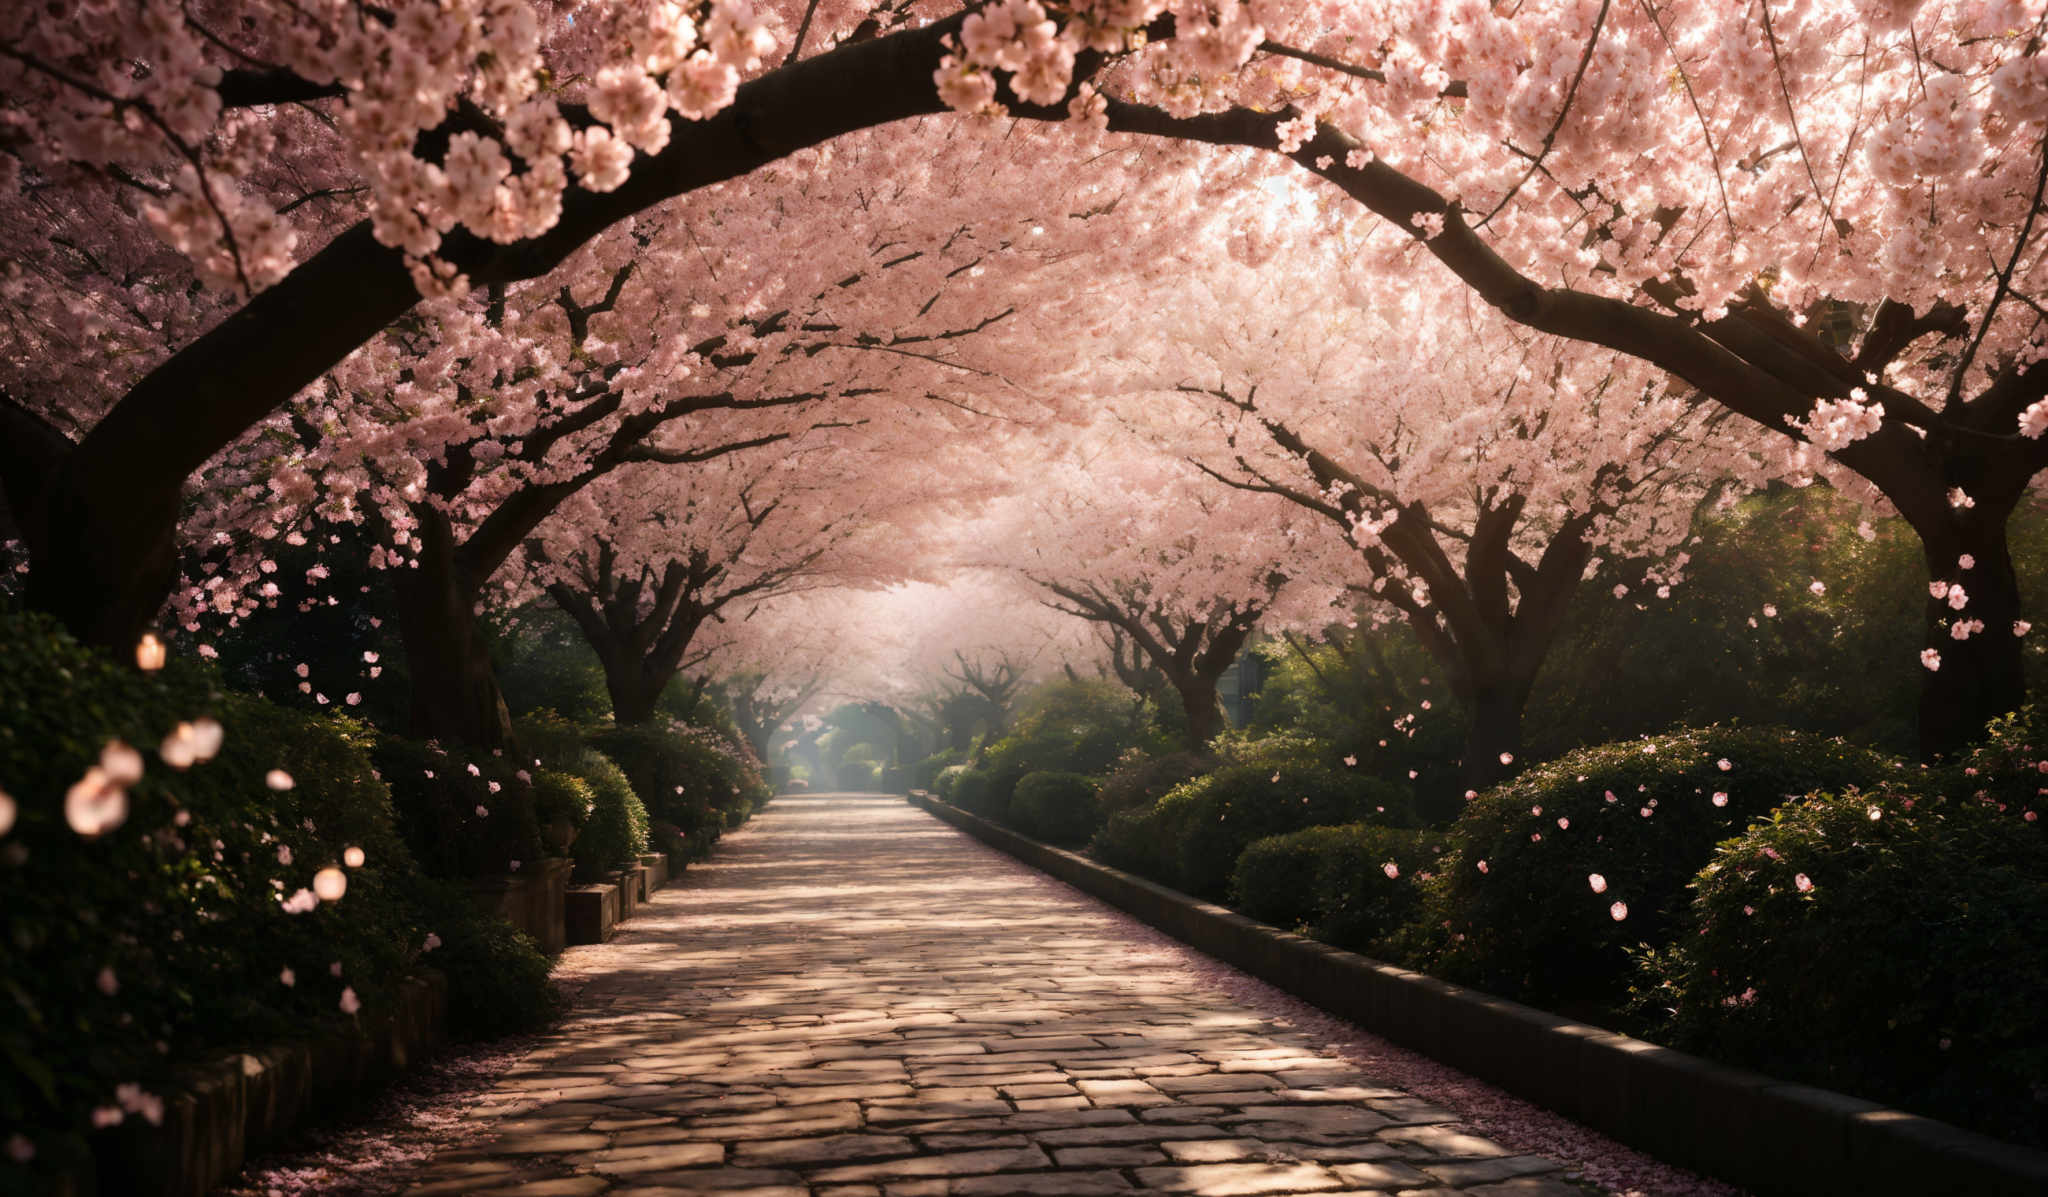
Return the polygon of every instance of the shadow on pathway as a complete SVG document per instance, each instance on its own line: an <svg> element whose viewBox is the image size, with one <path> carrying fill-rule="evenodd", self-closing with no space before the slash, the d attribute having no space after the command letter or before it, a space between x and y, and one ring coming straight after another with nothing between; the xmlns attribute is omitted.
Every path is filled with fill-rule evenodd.
<svg viewBox="0 0 2048 1197"><path fill-rule="evenodd" d="M1456 1117L1318 1051L1304 1032L1199 983L1156 945L1132 943L1122 918L895 799L861 794L784 796L645 909L613 943L575 951L569 967L588 978L569 1017L469 1112L493 1123L489 1138L433 1159L414 1180L410 1194L577 1195L747 1194L751 1197L920 1197L924 1195L1408 1193L1581 1197L1594 1189L1567 1179L1552 1159L1514 1153L1456 1123Z"/></svg>

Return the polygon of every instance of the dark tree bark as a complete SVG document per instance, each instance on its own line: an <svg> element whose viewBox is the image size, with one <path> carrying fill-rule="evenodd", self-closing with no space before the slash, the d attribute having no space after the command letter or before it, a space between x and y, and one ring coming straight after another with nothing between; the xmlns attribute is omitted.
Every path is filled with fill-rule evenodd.
<svg viewBox="0 0 2048 1197"><path fill-rule="evenodd" d="M1221 677L1238 658L1263 611L1286 580L1277 573L1268 579L1264 601L1247 609L1219 605L1201 618L1176 618L1135 589L1112 593L1096 587L1067 584L1044 578L1034 580L1061 601L1050 604L1056 609L1115 629L1163 680L1179 701L1186 719L1186 740L1190 750L1200 753L1225 726L1217 689ZM1144 673L1132 666L1125 684ZM1118 661L1119 676L1126 674L1124 662Z"/></svg>
<svg viewBox="0 0 2048 1197"><path fill-rule="evenodd" d="M703 590L724 571L701 553L667 563L658 577L650 565L631 578L615 573L615 551L609 542L599 541L597 562L583 561L584 570L576 582L560 581L547 587L550 597L572 618L602 663L616 723L632 727L651 721L663 690L683 670L688 649L697 632L723 603L707 600Z"/></svg>
<svg viewBox="0 0 2048 1197"><path fill-rule="evenodd" d="M488 648L475 613L479 585L466 568L445 514L424 505L418 510L420 547L417 567L391 570L399 624L411 680L410 734L420 739L434 739L488 750L504 748L510 739L510 716L497 683Z"/></svg>
<svg viewBox="0 0 2048 1197"><path fill-rule="evenodd" d="M1482 502L1467 538L1462 570L1444 548L1437 525L1424 503L1400 503L1278 421L1259 414L1254 404L1218 390L1209 392L1255 417L1275 443L1306 466L1318 489L1296 486L1261 475L1242 463L1247 478L1206 471L1229 486L1278 495L1333 522L1348 538L1370 513L1368 502L1384 503L1398 512L1373 541L1357 545L1370 572L1384 583L1374 594L1400 611L1424 647L1443 668L1467 718L1462 777L1468 789L1483 790L1519 768L1524 714L1534 682L1557 636L1593 551L1585 536L1594 519L1613 510L1606 506L1563 520L1550 535L1538 560L1525 562L1514 550L1514 537L1526 505L1519 495L1506 495ZM1427 589L1420 597L1405 585L1410 578Z"/></svg>
<svg viewBox="0 0 2048 1197"><path fill-rule="evenodd" d="M824 678L808 678L793 691L778 698L769 698L762 693L769 679L765 674L749 673L730 678L715 687L724 698L736 723L763 765L769 761L774 736L787 721L823 689Z"/></svg>

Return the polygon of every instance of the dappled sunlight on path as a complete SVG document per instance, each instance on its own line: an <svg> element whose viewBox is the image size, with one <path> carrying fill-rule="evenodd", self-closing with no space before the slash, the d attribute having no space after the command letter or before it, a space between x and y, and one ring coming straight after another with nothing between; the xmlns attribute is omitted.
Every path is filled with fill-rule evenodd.
<svg viewBox="0 0 2048 1197"><path fill-rule="evenodd" d="M611 943L568 952L563 970L582 985L573 1012L470 1110L490 1131L471 1146L444 1153L413 1178L412 1193L625 1194L744 1193L759 1197L912 1197L927 1194L1425 1192L1571 1197L1593 1190L1556 1160L1511 1149L1334 1052L1318 1017L1258 989L1216 983L1218 966L888 797L807 795L782 798L655 901Z"/></svg>

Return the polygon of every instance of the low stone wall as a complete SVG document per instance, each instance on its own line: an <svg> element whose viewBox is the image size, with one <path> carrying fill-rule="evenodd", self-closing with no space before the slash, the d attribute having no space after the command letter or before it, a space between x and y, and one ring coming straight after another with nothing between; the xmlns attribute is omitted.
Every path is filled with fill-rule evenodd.
<svg viewBox="0 0 2048 1197"><path fill-rule="evenodd" d="M564 922L564 897L574 862L566 858L548 858L535 863L531 871L470 880L467 887L480 909L497 915L531 936L547 955L556 955L568 944Z"/></svg>
<svg viewBox="0 0 2048 1197"><path fill-rule="evenodd" d="M293 1131L318 1117L332 1115L418 1063L446 1040L447 982L438 972L425 972L400 984L393 1009L378 1018L363 1018L355 1034L281 1044L257 1051L225 1053L190 1070L164 1092L164 1118L156 1127L136 1117L92 1136L93 1174L76 1179L72 1193L146 1197L200 1197L237 1172L247 1158L282 1144Z"/></svg>
<svg viewBox="0 0 2048 1197"><path fill-rule="evenodd" d="M1294 935L1078 855L1043 844L917 791L910 802L985 842L1291 994L1664 1160L1736 1183L1759 1194L1834 1192L1893 1194L1969 1193L1978 1197L2048 1196L2048 1156L1876 1103L1743 1071L1449 983Z"/></svg>

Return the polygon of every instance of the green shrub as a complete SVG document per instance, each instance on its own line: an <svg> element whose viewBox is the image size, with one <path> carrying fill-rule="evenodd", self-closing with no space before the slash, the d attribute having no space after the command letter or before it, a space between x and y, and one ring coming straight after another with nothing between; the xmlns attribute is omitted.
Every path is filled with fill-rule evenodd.
<svg viewBox="0 0 2048 1197"><path fill-rule="evenodd" d="M1912 783L1919 790L1936 790L1957 797L1969 797L1992 805L1998 812L2031 824L2038 831L2048 835L2048 763L2048 706L2033 704L1988 725L1985 740L1966 754L1958 765L1939 771L1933 780Z"/></svg>
<svg viewBox="0 0 2048 1197"><path fill-rule="evenodd" d="M1157 748L1157 738L1146 721L1142 704L1134 704L1125 689L1108 683L1088 681L1052 683L1036 692L1011 732L987 748L971 768L971 775L982 779L970 787L956 782L956 803L987 817L1005 822L1017 783L1028 773L1044 771L1096 775L1106 772L1129 748Z"/></svg>
<svg viewBox="0 0 2048 1197"><path fill-rule="evenodd" d="M1685 888L1719 843L1791 797L1816 789L1873 784L1896 772L1895 763L1837 741L1781 729L1711 727L1585 748L1527 771L1473 800L1450 832L1451 855L1429 890L1426 916L1410 946L1438 975L1536 1003L1605 1002L1624 990L1630 971L1629 948L1666 943L1686 899Z"/></svg>
<svg viewBox="0 0 2048 1197"><path fill-rule="evenodd" d="M1418 881L1425 879L1435 857L1430 844L1442 838L1437 833L1362 824L1310 828L1253 842L1241 853L1231 884L1232 902L1252 917L1289 929L1305 928L1318 937L1354 950L1373 951L1412 917L1419 903Z"/></svg>
<svg viewBox="0 0 2048 1197"><path fill-rule="evenodd" d="M565 855L584 826L595 803L593 791L584 779L569 773L542 769L532 775L536 821L540 829L542 841L551 855Z"/></svg>
<svg viewBox="0 0 2048 1197"><path fill-rule="evenodd" d="M1010 819L1017 829L1036 838L1059 844L1085 843L1101 825L1101 813L1097 801L1097 785L1090 777L1075 773L1042 771L1028 774L1018 783L1009 811Z"/></svg>
<svg viewBox="0 0 2048 1197"><path fill-rule="evenodd" d="M954 778L951 801L962 809L994 821L1008 822L1008 787L999 792L991 772L981 769L969 768Z"/></svg>
<svg viewBox="0 0 2048 1197"><path fill-rule="evenodd" d="M664 726L647 725L600 730L591 742L622 769L645 806L654 843L661 851L682 853L691 860L703 857L723 831L738 826L772 796L748 750L712 730L675 723Z"/></svg>
<svg viewBox="0 0 2048 1197"><path fill-rule="evenodd" d="M449 981L449 1023L457 1039L480 1040L534 1031L552 1021L562 1010L563 999L547 978L552 964L530 937L496 916L478 910L461 884L419 879L422 912L440 943L423 961L442 972Z"/></svg>
<svg viewBox="0 0 2048 1197"><path fill-rule="evenodd" d="M37 1147L29 1169L0 1159L0 1191L43 1191L51 1186L29 1172L78 1162L90 1110L115 1104L115 1086L132 1082L159 1094L176 1070L225 1043L325 1032L351 1021L340 1007L345 988L369 1015L388 1007L397 981L412 969L436 923L370 757L368 731L345 719L289 711L249 696L220 692L211 671L184 661L146 675L82 648L46 619L0 610L0 778L14 801L15 823L0 839L0 1121ZM141 754L142 777L126 788L126 820L89 839L68 823L66 795L116 738ZM159 756L167 732L206 716L225 729L217 757L179 771ZM310 902L315 872L339 864L348 884L341 898L293 914L284 903ZM496 978L488 984L515 997L520 978ZM362 864L349 867L349 848L362 849Z"/></svg>
<svg viewBox="0 0 2048 1197"><path fill-rule="evenodd" d="M879 788L883 767L882 762L849 758L841 762L836 771L838 789L849 791L873 792Z"/></svg>
<svg viewBox="0 0 2048 1197"><path fill-rule="evenodd" d="M910 784L913 788L935 791L937 787L937 780L941 772L960 763L962 755L958 750L946 748L917 762L911 769Z"/></svg>
<svg viewBox="0 0 2048 1197"><path fill-rule="evenodd" d="M1168 885L1177 883L1177 855L1174 842L1166 834L1165 820L1158 804L1110 812L1102 827L1088 845L1089 854L1114 867Z"/></svg>
<svg viewBox="0 0 2048 1197"><path fill-rule="evenodd" d="M931 788L940 797L950 802L954 800L954 796L960 779L970 771L964 763L944 767L936 774Z"/></svg>
<svg viewBox="0 0 2048 1197"><path fill-rule="evenodd" d="M461 748L386 737L374 749L378 770L389 787L402 834L427 875L458 878L503 875L544 856L530 769L519 768L499 755L475 755Z"/></svg>
<svg viewBox="0 0 2048 1197"><path fill-rule="evenodd" d="M1405 791L1388 783L1307 764L1240 764L1228 766L1174 788L1153 807L1153 831L1170 845L1171 872L1154 878L1202 897L1223 898L1240 853L1255 840L1312 826L1371 821L1392 826L1413 822Z"/></svg>
<svg viewBox="0 0 2048 1197"><path fill-rule="evenodd" d="M1676 1045L1966 1125L2009 1140L2040 1144L2048 1119L2048 939L2048 845L2033 827L1974 800L1914 796L1896 788L1797 799L1716 852L1696 880L1687 933L1664 951L1648 953L1638 1008L1656 1014L1655 1029Z"/></svg>
<svg viewBox="0 0 2048 1197"><path fill-rule="evenodd" d="M1174 751L1150 756L1137 748L1124 753L1101 785L1099 801L1104 813L1109 813L1150 806L1171 789L1216 767L1219 761L1213 756L1185 751Z"/></svg>
<svg viewBox="0 0 2048 1197"><path fill-rule="evenodd" d="M574 879L583 885L605 880L621 868L631 865L649 848L649 819L643 804L624 773L609 758L594 750L586 750L572 768L591 790L592 805L587 823L571 847L575 863Z"/></svg>
<svg viewBox="0 0 2048 1197"><path fill-rule="evenodd" d="M538 711L515 721L514 734L522 753L531 758L534 767L573 776L586 788L583 822L569 850L575 861L574 880L584 884L605 880L649 849L648 816L644 805L624 773L611 759L591 746L590 738L600 733L600 727L575 723L551 711Z"/></svg>

